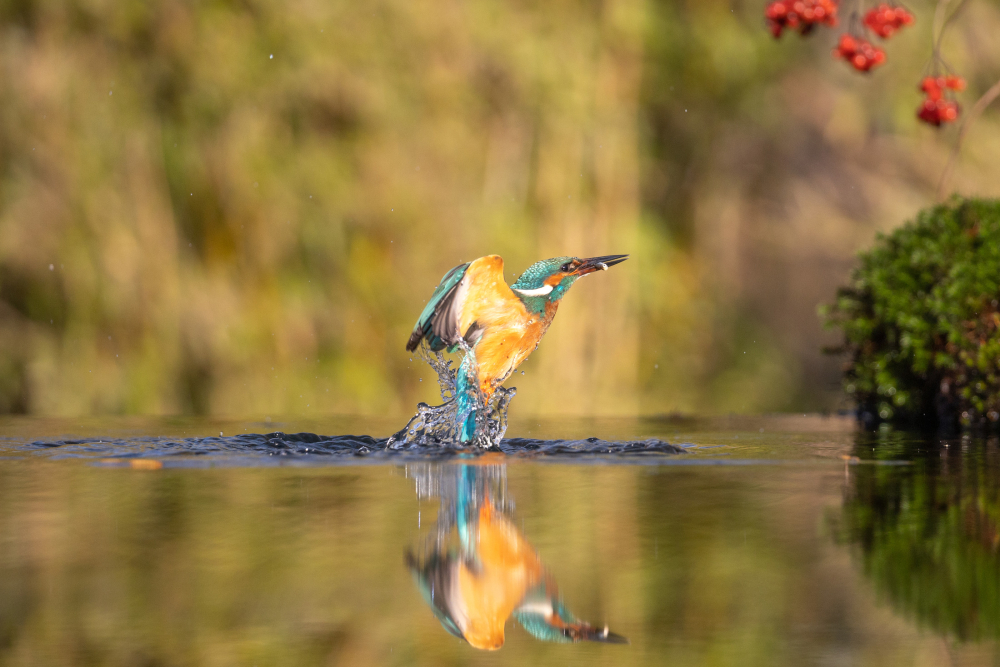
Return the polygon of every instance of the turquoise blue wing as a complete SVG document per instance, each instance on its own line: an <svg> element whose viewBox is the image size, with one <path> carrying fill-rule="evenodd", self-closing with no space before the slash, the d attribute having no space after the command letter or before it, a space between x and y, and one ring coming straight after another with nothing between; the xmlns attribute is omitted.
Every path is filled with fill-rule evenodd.
<svg viewBox="0 0 1000 667"><path fill-rule="evenodd" d="M406 346L407 351L415 351L422 339L426 339L431 351L438 351L455 344L460 336L458 329L457 311L462 305L456 302L460 285L471 263L466 263L455 267L445 274L426 305L417 322Z"/></svg>

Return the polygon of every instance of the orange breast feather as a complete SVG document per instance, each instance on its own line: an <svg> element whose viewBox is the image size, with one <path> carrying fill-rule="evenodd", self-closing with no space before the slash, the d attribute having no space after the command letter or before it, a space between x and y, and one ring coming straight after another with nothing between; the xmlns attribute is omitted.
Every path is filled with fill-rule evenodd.
<svg viewBox="0 0 1000 667"><path fill-rule="evenodd" d="M535 551L505 517L485 505L479 511L477 557L480 571L474 572L463 566L459 572L459 584L468 617L467 626L463 629L466 640L475 648L496 650L504 644L504 627L507 619L521 601L527 591L538 582L543 575L542 565Z"/></svg>
<svg viewBox="0 0 1000 667"><path fill-rule="evenodd" d="M466 301L461 314L460 331L464 332L475 323L485 330L475 347L481 389L488 396L535 348L547 328L548 319L528 312L521 300L517 297L506 283L503 276L503 259L496 255L491 255L475 260L469 267L466 274L469 284Z"/></svg>

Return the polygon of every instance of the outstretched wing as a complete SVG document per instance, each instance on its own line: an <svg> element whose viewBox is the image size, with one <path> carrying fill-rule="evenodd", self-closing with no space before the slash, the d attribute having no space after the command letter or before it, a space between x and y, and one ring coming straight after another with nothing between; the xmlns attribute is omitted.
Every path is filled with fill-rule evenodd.
<svg viewBox="0 0 1000 667"><path fill-rule="evenodd" d="M425 336L432 351L438 351L457 342L459 337L458 333L460 308L466 290L459 288L471 262L454 267L446 273L432 295L420 316L406 346L407 351L414 351Z"/></svg>
<svg viewBox="0 0 1000 667"><path fill-rule="evenodd" d="M432 351L448 348L452 351L463 337L470 345L475 345L483 334L485 328L492 323L509 317L511 304L524 308L503 279L503 259L496 255L488 255L454 268L445 275L423 311L405 348L413 352L425 337Z"/></svg>

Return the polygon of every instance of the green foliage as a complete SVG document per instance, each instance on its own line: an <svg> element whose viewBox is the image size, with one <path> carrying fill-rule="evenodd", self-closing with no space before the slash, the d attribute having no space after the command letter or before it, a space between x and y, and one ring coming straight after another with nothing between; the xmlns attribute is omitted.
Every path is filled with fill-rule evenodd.
<svg viewBox="0 0 1000 667"><path fill-rule="evenodd" d="M826 311L827 323L843 329L850 360L844 374L844 389L857 400L862 420L970 425L996 422L1000 416L1000 313L1000 200L954 199L947 203L921 212L915 221L878 240L873 248L861 254L860 263L847 286L839 289L836 303Z"/></svg>

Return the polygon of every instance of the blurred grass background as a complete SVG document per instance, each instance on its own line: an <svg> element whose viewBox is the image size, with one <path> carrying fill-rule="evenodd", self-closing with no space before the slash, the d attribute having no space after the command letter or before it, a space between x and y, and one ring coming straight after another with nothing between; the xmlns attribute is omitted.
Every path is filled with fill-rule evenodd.
<svg viewBox="0 0 1000 667"><path fill-rule="evenodd" d="M829 58L835 31L774 41L763 27L763 0L457 1L377 0L370 1L4 0L0 16L0 411L53 415L182 413L251 416L344 413L402 415L437 393L429 369L402 350L409 330L438 279L451 266L488 253L501 253L512 276L540 257L630 252L633 260L576 286L538 352L525 365L516 409L523 413L613 414L835 409L840 406L837 361L819 352L836 335L822 332L815 310L847 276L854 252L930 203L957 129L936 132L916 123L917 82L929 60L932 2L912 2L918 22L888 43L888 64L866 77ZM1000 1L967 2L942 44L950 65L971 83L961 101L967 108L1000 74ZM972 127L952 185L965 194L1000 196L1000 115L994 109Z"/></svg>

